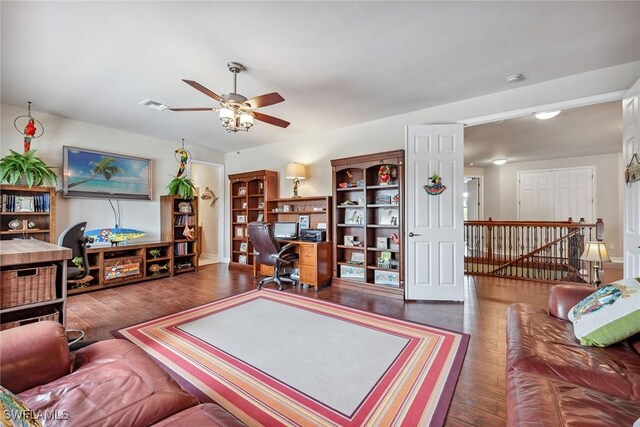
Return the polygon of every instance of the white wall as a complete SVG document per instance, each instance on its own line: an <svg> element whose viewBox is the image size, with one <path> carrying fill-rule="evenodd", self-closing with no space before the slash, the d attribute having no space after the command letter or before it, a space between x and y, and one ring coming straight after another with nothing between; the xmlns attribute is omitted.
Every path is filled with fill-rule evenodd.
<svg viewBox="0 0 640 427"><path fill-rule="evenodd" d="M232 153L225 153L226 174L263 169L277 170L280 175L280 193L287 196L291 184L284 176L285 164L295 161L307 164L310 177L301 182L300 195L331 195L331 159L403 148L405 139L405 127L409 125L451 123L467 119L532 107L557 102L623 90L631 86L640 76L640 61L581 74L461 101L348 127L305 136L303 139L293 139ZM485 217L491 216L494 201L486 200ZM226 227L225 246L225 256L228 256L229 244L228 227ZM499 194L493 193L491 197L500 200ZM487 186L484 193L490 195L491 189ZM224 222L229 223L228 213Z"/></svg>
<svg viewBox="0 0 640 427"><path fill-rule="evenodd" d="M211 200L199 200L199 221L202 231L201 253L203 257L217 259L219 254L218 247L219 227L218 223L220 208L224 200L219 190L219 169L223 167L197 163L191 163L191 171L190 176L198 189L200 195L202 195L206 187L207 187L219 197L218 201L211 208Z"/></svg>
<svg viewBox="0 0 640 427"><path fill-rule="evenodd" d="M500 166L492 166L486 169L485 178L486 186L499 193L499 201L492 200L492 220L517 220L517 172L523 171L544 170L588 166L596 166L596 187L595 191L596 205L596 218L602 218L605 224L605 239L607 246L614 245L609 251L611 257L620 257L622 253L622 235L620 213L620 200L622 196L620 192L620 184L623 174L621 167L621 153L603 155L514 163L510 163ZM485 197L486 205L491 205ZM580 219L574 218L575 222Z"/></svg>
<svg viewBox="0 0 640 427"><path fill-rule="evenodd" d="M58 174L62 171L62 149L64 145L129 155L153 159L153 201L138 201L124 200L120 201L122 214L119 226L145 231L147 235L138 241L160 240L160 212L159 201L160 195L166 194L166 185L178 169L179 165L174 156L174 150L179 147L178 141L167 141L51 115L32 110L32 115L42 123L45 129L44 135L40 138L33 140L31 147L49 166L58 167ZM114 215L106 199L64 199L58 194L56 218L56 234L59 235L68 225L87 220L88 229L114 227ZM3 104L1 112L1 137L2 145L0 153L3 157L11 149L23 152L23 138L14 127L14 118L27 112L25 107L18 108ZM196 159L210 162L223 163L223 153L212 150L187 147ZM57 188L61 188L61 175Z"/></svg>

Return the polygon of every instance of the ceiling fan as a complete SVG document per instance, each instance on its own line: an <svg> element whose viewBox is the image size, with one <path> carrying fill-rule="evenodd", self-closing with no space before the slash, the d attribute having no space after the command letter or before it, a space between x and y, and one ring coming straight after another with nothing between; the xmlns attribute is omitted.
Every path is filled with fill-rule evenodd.
<svg viewBox="0 0 640 427"><path fill-rule="evenodd" d="M220 108L169 108L173 111L219 111L219 116L225 129L229 132L248 131L253 125L253 119L284 128L288 127L290 123L284 120L255 111L256 109L276 104L284 101L284 98L276 92L265 94L249 99L237 93L237 74L246 69L242 64L235 62L228 62L227 66L229 70L234 76L233 92L221 95L217 94L195 81L191 80L183 79L183 81L197 90L219 102Z"/></svg>

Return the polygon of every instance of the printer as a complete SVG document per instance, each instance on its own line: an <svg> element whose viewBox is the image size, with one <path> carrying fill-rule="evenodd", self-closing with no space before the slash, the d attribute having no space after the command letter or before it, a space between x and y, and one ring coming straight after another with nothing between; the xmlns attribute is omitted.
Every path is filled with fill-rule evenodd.
<svg viewBox="0 0 640 427"><path fill-rule="evenodd" d="M326 229L301 229L300 232L300 237L299 237L301 241L316 242L322 242L326 240Z"/></svg>

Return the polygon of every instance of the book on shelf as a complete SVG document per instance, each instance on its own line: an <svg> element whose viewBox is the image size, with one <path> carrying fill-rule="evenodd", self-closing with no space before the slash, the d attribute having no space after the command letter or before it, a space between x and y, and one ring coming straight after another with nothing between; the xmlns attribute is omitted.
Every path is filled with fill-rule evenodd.
<svg viewBox="0 0 640 427"><path fill-rule="evenodd" d="M175 220L175 225L179 226L183 226L187 225L191 226L193 225L194 217L190 215L176 215Z"/></svg>
<svg viewBox="0 0 640 427"><path fill-rule="evenodd" d="M185 255L190 253L189 250L189 242L183 242L179 243L175 243L174 249L175 255Z"/></svg>
<svg viewBox="0 0 640 427"><path fill-rule="evenodd" d="M19 196L3 193L0 208L1 212L40 212L45 213L50 211L50 197L49 193L45 193L35 196Z"/></svg>

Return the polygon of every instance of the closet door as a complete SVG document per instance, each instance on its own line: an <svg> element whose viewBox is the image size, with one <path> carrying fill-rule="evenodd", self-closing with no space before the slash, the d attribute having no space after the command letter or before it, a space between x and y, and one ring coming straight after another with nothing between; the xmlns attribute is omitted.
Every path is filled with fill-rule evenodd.
<svg viewBox="0 0 640 427"><path fill-rule="evenodd" d="M553 190L552 186L553 180L550 171L538 171L534 172L518 172L519 197L518 204L518 220L523 221L549 221L553 220Z"/></svg>
<svg viewBox="0 0 640 427"><path fill-rule="evenodd" d="M587 223L595 223L594 210L594 183L595 167L583 167L585 168L567 169L553 171L554 191L554 209L553 220L564 221L571 217L574 221L578 221L583 217Z"/></svg>

